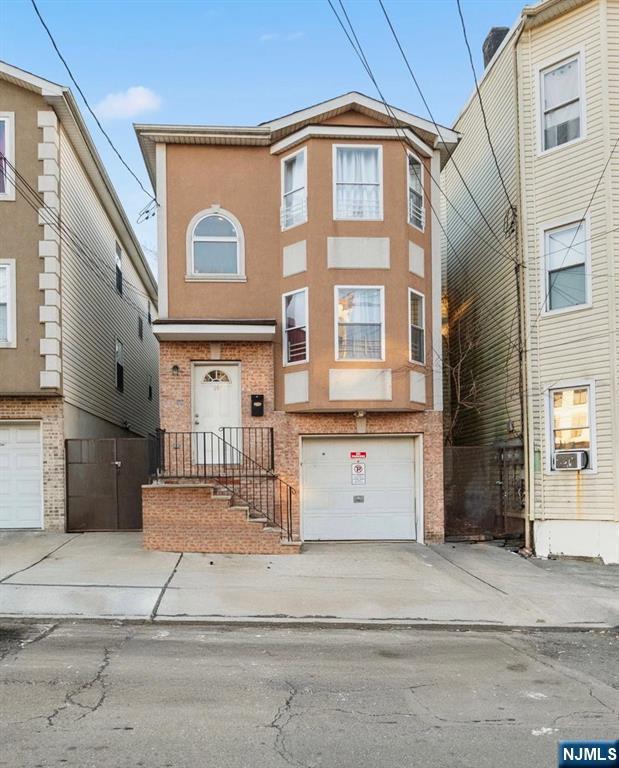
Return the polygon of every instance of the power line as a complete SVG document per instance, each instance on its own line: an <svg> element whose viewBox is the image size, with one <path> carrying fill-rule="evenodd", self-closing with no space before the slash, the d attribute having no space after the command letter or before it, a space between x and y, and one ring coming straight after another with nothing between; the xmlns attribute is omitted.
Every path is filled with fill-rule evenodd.
<svg viewBox="0 0 619 768"><path fill-rule="evenodd" d="M441 127L437 122L434 116L427 99L415 74L390 17L382 0L379 0L379 3L403 60L431 120L444 146L448 156L448 161L451 161L463 185L482 219L499 244L503 245L499 237L483 212L474 195L459 168L453 156L455 149L450 149L444 139ZM515 261L516 259L510 256L510 260ZM510 200L510 208L515 209L512 205ZM447 199L445 191L441 190ZM484 241L487 246L487 241Z"/></svg>
<svg viewBox="0 0 619 768"><path fill-rule="evenodd" d="M376 79L355 33L341 0L339 0L351 30L353 36L357 42L356 45L344 24L331 0L327 0L332 10L356 54L359 58L367 73L374 85L385 108L392 121L400 143L406 154L408 147L400 133L396 118L391 108L388 104ZM430 197L422 184L421 187L426 200L445 237L446 241L453 252L463 271L465 278L471 285L473 291L477 296L480 302L492 316L493 312L488 306L483 298L473 288L465 266L449 237L441 221L441 217L436 210ZM507 344L512 345L512 339L509 335ZM500 332L505 336L504 332Z"/></svg>
<svg viewBox="0 0 619 768"><path fill-rule="evenodd" d="M115 268L110 264L106 264L101 262L98 255L92 251L91 247L65 222L55 210L46 205L40 195L30 184L25 177L21 175L15 166L0 152L0 157L6 164L14 175L28 191L38 204L38 207L54 217L54 221L46 221L47 224L53 224L59 228L57 232L65 241L70 240L80 248L81 253L85 254L91 258L97 265L107 269L113 274L115 274ZM140 288L125 278L123 276L123 285L126 285L149 302L151 301L151 297Z"/></svg>
<svg viewBox="0 0 619 768"><path fill-rule="evenodd" d="M375 87L401 141L403 141L398 132L399 124L391 107L387 102L376 80L346 11L341 0L339 2L356 42L355 43L339 15L332 2L328 0L330 7L359 59ZM503 250L499 250L489 243L461 213L441 187L440 180L435 178L431 172L425 169L429 176L456 214L478 239L503 258L514 261L505 249L503 244L494 231L491 230ZM415 168L415 173L421 185L421 178ZM441 127L436 125L439 132Z"/></svg>
<svg viewBox="0 0 619 768"><path fill-rule="evenodd" d="M469 60L474 80L484 126L492 156L507 200L512 211L517 210L512 202L504 179L502 174L491 136L481 93L474 64L473 57L463 14L460 0L456 0L464 39L468 53ZM379 1L382 6L382 0Z"/></svg>
<svg viewBox="0 0 619 768"><path fill-rule="evenodd" d="M587 216L600 185L613 157L615 151L619 143L619 135L614 143L612 148L601 172L599 175L585 210L581 218L575 224L575 233L569 246L565 248L566 252L558 269L562 269L569 254L575 242L579 231L585 222ZM535 317L532 322L537 323L547 304L551 289L550 281L548 281L548 286L543 300ZM613 229L602 234L607 234L615 230ZM546 274L546 268L544 264L544 274ZM546 253L541 256L545 259ZM595 238L588 238L590 240Z"/></svg>
<svg viewBox="0 0 619 768"><path fill-rule="evenodd" d="M114 144L110 137L103 127L100 121L91 107L84 93L73 74L66 60L62 54L48 26L43 18L35 1L31 0L32 5L54 48L75 87L81 96L85 105L112 149L121 162L147 196L158 205L156 199L145 187L137 175L130 167Z"/></svg>

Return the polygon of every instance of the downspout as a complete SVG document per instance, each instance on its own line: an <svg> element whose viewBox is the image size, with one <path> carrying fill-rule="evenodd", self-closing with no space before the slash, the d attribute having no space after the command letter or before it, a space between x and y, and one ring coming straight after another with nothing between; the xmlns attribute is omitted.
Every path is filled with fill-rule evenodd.
<svg viewBox="0 0 619 768"><path fill-rule="evenodd" d="M533 542L531 526L533 506L533 474L530 461L532 456L528 418L527 390L528 374L528 351L526 347L526 325L527 321L526 284L524 272L523 225L523 218L521 213L524 209L521 185L521 162L520 103L518 60L518 43L524 28L524 18L517 30L513 46L513 72L516 101L515 107L517 132L516 149L516 180L518 192L518 202L520 209L516 218L516 228L515 237L516 263L514 269L515 276L518 323L518 383L521 429L523 446L525 509L524 525L525 543L525 550L533 552Z"/></svg>

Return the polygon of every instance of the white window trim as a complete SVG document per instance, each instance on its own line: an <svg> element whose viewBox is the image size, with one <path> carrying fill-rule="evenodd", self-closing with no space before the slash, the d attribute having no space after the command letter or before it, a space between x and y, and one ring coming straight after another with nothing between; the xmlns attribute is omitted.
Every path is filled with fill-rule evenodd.
<svg viewBox="0 0 619 768"><path fill-rule="evenodd" d="M0 120L7 122L7 135L6 160L13 166L15 166L15 113L12 111L2 111L0 114ZM7 167L6 171L7 187L7 191L0 194L0 201L14 201L16 198L16 193L14 179L14 174L11 168Z"/></svg>
<svg viewBox="0 0 619 768"><path fill-rule="evenodd" d="M383 149L382 144L367 144L363 143L345 144L336 143L332 147L332 176L333 220L364 222L365 221L384 221L384 204L383 197L384 189L383 166ZM337 152L338 148L351 149L370 148L378 150L379 197L380 216L376 217L361 218L357 217L346 217L337 215Z"/></svg>
<svg viewBox="0 0 619 768"><path fill-rule="evenodd" d="M425 295L419 291L409 287L408 290L408 336L409 358L409 362L419 365L424 366L426 365L426 343L427 339L426 318L426 304ZM424 357L422 361L417 360L412 357L411 331L412 323L410 294L414 294L422 299L422 318L423 324L421 328L424 334L424 341L422 353Z"/></svg>
<svg viewBox="0 0 619 768"><path fill-rule="evenodd" d="M592 308L591 261L590 215L588 212L584 218L576 216L563 217L542 224L539 231L539 239L541 274L541 280L540 285L543 292L539 299L540 301L541 317L551 317L586 310ZM546 246L546 234L550 231L577 225L582 221L584 225L585 265L585 281L586 303L555 309L548 309L550 300Z"/></svg>
<svg viewBox="0 0 619 768"><path fill-rule="evenodd" d="M280 170L281 182L281 194L280 201L281 231L287 231L308 222L308 176L307 153L307 148L303 147L281 159ZM285 163L299 155L304 155L304 184L303 188L305 193L305 206L304 217L300 220L288 226L285 225L284 208L285 182Z"/></svg>
<svg viewBox="0 0 619 768"><path fill-rule="evenodd" d="M302 288L290 291L282 295L282 358L284 367L288 367L305 364L309 362L310 349L309 345L310 341L309 332L309 296L308 287ZM304 359L290 362L287 361L287 355L286 312L286 298L297 293L305 293L305 312L306 322L305 326L306 332L306 353Z"/></svg>
<svg viewBox="0 0 619 768"><path fill-rule="evenodd" d="M546 156L586 140L587 136L587 128L585 79L585 47L581 46L564 53L559 57L554 57L539 64L535 70L537 97L536 101L537 105L536 123L537 133L537 157ZM575 139L548 149L544 149L544 101L543 74L547 71L556 68L574 58L578 58L579 66L579 98L581 135Z"/></svg>
<svg viewBox="0 0 619 768"><path fill-rule="evenodd" d="M0 267L8 267L8 295L7 318L7 331L8 341L0 341L0 348L17 348L16 303L16 259L2 259L0 262Z"/></svg>
<svg viewBox="0 0 619 768"><path fill-rule="evenodd" d="M385 345L385 289L384 285L360 285L341 284L334 286L334 356L336 362L355 362L372 363L385 362L385 354L386 350ZM342 289L377 289L380 291L381 305L381 354L380 358L345 358L341 359L339 356L338 331L339 321L338 322L339 291Z"/></svg>
<svg viewBox="0 0 619 768"><path fill-rule="evenodd" d="M415 229L424 233L425 229L426 208L425 201L425 170L423 160L414 152L410 150L407 150L406 155L406 193L405 197L406 201L406 215L407 223ZM420 163L421 169L422 206L422 225L420 228L410 220L410 206L409 193L410 183L409 176L410 172L409 167L409 155Z"/></svg>
<svg viewBox="0 0 619 768"><path fill-rule="evenodd" d="M552 393L558 390L584 388L589 388L590 443L589 456L589 466L579 472L589 474L597 474L597 448L596 425L596 383L594 379L573 379L554 382L545 388L544 393L546 445L544 474L548 476L562 476L567 473L552 469L552 458L554 450L552 423Z"/></svg>
<svg viewBox="0 0 619 768"><path fill-rule="evenodd" d="M245 243L243 229L238 219L230 212L216 204L195 214L189 223L186 235L186 282L246 282L245 267ZM229 220L235 228L237 233L237 273L222 274L194 273L193 268L193 233L196 226L201 219L210 215L219 215Z"/></svg>

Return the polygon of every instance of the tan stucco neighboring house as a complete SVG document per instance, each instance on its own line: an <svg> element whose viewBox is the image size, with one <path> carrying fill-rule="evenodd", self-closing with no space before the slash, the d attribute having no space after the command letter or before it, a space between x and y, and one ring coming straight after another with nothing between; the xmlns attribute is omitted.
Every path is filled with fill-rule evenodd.
<svg viewBox="0 0 619 768"><path fill-rule="evenodd" d="M505 193L490 151L477 94L473 93L454 126L464 136L443 172L443 188L456 209L479 234L475 236L449 204L445 208L445 224L451 245L444 244L444 262L452 333L456 332L462 315L475 330L478 345L469 371L476 384L479 407L462 418L455 442L461 446L524 446L525 509L512 511L514 525L520 519L537 554L600 557L606 562L619 562L619 340L617 335L619 290L619 154L616 150L619 123L619 4L616 0L549 0L526 8L488 61L480 86L492 141L506 186ZM497 237L485 226L475 204L479 205ZM516 208L516 216L509 215L508 195ZM473 197L466 192L459 173L468 181Z"/></svg>
<svg viewBox="0 0 619 768"><path fill-rule="evenodd" d="M160 316L154 327L160 342L162 448L160 482L144 490L145 545L152 548L242 552L291 552L304 540L379 539L443 540L440 255L436 187L444 149L432 123L395 108L391 115L382 103L358 93L350 93L254 127L139 125L135 128L158 199ZM442 137L453 146L458 134L445 128Z"/></svg>
<svg viewBox="0 0 619 768"><path fill-rule="evenodd" d="M0 61L0 321L0 528L28 528L65 529L65 439L153 435L158 425L158 350L149 319L156 317L157 287L140 247L108 177L70 90Z"/></svg>

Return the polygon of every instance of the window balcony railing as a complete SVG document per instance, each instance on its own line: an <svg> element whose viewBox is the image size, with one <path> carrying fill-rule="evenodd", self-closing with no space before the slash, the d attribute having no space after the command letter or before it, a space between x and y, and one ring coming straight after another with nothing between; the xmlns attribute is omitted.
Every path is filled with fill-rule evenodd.
<svg viewBox="0 0 619 768"><path fill-rule="evenodd" d="M335 217L343 219L382 219L382 208L380 200L380 187L376 184L338 184L336 190L336 206Z"/></svg>
<svg viewBox="0 0 619 768"><path fill-rule="evenodd" d="M289 341L287 347L287 361L290 363L306 361L307 349L306 339L298 342L293 342Z"/></svg>
<svg viewBox="0 0 619 768"><path fill-rule="evenodd" d="M410 224L420 229L424 229L425 225L425 209L419 195L418 195L409 190L409 198L408 215Z"/></svg>
<svg viewBox="0 0 619 768"><path fill-rule="evenodd" d="M280 213L280 219L281 227L285 229L303 223L307 221L307 197L298 195L296 192L293 197L285 198L284 204L281 208Z"/></svg>

